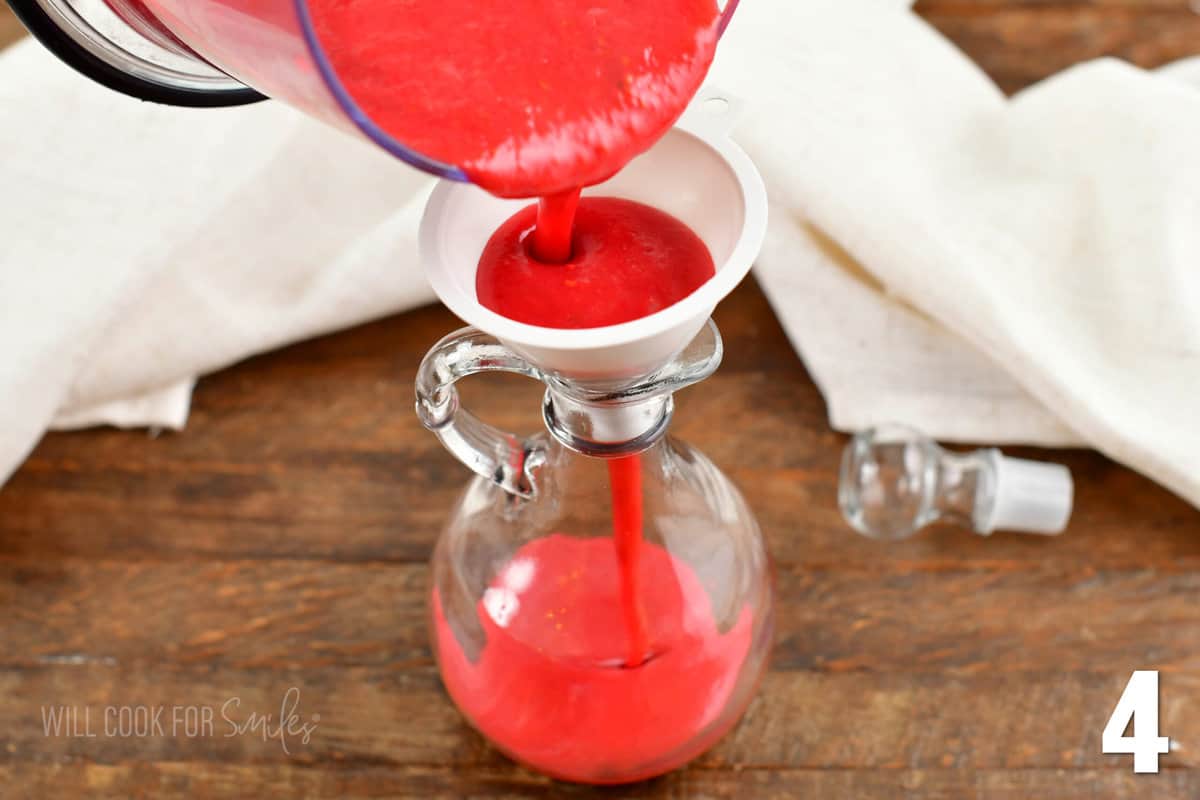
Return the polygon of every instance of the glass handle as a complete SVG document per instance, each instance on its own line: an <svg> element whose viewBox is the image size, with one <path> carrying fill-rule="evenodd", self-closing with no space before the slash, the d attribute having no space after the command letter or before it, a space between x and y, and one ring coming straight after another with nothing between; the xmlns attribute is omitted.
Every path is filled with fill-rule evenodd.
<svg viewBox="0 0 1200 800"><path fill-rule="evenodd" d="M510 494L529 499L536 495L535 473L546 457L540 448L530 447L516 436L488 425L462 407L455 384L464 377L485 372L509 372L541 380L541 372L491 336L473 328L464 328L442 339L425 357L418 371L416 383L416 412L423 425L434 434L452 455L478 475L494 482Z"/></svg>

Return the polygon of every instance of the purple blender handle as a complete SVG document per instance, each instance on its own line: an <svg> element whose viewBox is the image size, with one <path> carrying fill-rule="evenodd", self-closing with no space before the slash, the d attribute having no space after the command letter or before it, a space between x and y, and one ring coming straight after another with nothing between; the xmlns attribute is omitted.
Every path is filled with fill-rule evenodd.
<svg viewBox="0 0 1200 800"><path fill-rule="evenodd" d="M306 45L320 75L341 109L367 137L386 151L413 167L445 179L462 182L471 182L462 168L432 159L404 145L378 126L364 110L357 104L338 77L316 34L306 0L293 0L295 9ZM724 33L740 0L728 0L722 12L718 27L718 36Z"/></svg>

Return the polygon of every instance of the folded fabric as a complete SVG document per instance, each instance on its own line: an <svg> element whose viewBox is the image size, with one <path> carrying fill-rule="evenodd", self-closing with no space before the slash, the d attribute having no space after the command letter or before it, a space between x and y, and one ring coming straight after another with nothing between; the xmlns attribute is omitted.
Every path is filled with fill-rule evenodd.
<svg viewBox="0 0 1200 800"><path fill-rule="evenodd" d="M433 297L418 268L415 229L432 179L277 102L232 109L178 109L142 103L91 84L29 39L0 53L0 356L0 483L7 477L52 423L66 428L98 423L182 427L194 378L260 351L426 303Z"/></svg>
<svg viewBox="0 0 1200 800"><path fill-rule="evenodd" d="M900 4L882 5L868 15L843 0L744 3L723 42L713 79L750 99L738 136L766 176L773 200L771 237L757 274L828 398L835 425L856 427L884 419L902 419L939 437L1058 444L1086 442L1200 505L1200 431L1194 411L1200 378L1200 91L1185 80L1198 72L1191 63L1159 75L1106 59L1069 70L1008 100L980 70ZM978 356L941 335L934 322L974 348Z"/></svg>

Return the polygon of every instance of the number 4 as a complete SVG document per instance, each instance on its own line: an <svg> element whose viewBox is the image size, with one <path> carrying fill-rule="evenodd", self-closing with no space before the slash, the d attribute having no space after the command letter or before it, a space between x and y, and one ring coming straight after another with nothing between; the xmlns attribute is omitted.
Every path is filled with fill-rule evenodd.
<svg viewBox="0 0 1200 800"><path fill-rule="evenodd" d="M1106 754L1134 754L1134 773L1155 773L1159 771L1158 756L1169 752L1169 739L1158 735L1159 699L1158 671L1139 670L1133 673L1102 733L1102 752ZM1124 733L1132 718L1133 735L1126 737Z"/></svg>

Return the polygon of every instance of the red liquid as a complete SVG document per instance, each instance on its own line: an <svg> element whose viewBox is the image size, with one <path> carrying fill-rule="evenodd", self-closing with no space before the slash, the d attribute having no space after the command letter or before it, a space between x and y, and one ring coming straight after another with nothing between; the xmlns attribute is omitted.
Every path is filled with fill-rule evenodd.
<svg viewBox="0 0 1200 800"><path fill-rule="evenodd" d="M619 573L621 609L625 622L627 643L625 667L638 667L651 655L641 584L643 519L641 460L638 455L609 460L608 467L613 508L613 536Z"/></svg>
<svg viewBox="0 0 1200 800"><path fill-rule="evenodd" d="M570 260L572 253L572 243L575 216L580 198L581 188L575 188L561 193L540 198L536 214L536 222L529 243L530 253L537 261L553 264L560 264Z"/></svg>
<svg viewBox="0 0 1200 800"><path fill-rule="evenodd" d="M446 620L439 596L433 595L434 630L443 680L453 699L481 732L515 758L558 777L599 783L643 779L683 764L712 745L735 720L721 716L750 648L753 624L748 606L730 630L722 635L714 622L709 597L692 569L656 545L640 544L636 574L649 657L635 668L628 668L629 642L625 602L617 587L630 585L612 542L606 538L577 539L555 534L522 546L476 608L487 641L474 663L467 657Z"/></svg>
<svg viewBox="0 0 1200 800"><path fill-rule="evenodd" d="M665 133L697 90L712 60L717 40L718 8L713 0L310 0L314 26L344 86L368 115L398 140L422 154L464 169L473 181L494 194L512 197L546 196L604 180Z"/></svg>
<svg viewBox="0 0 1200 800"><path fill-rule="evenodd" d="M687 297L715 274L714 262L703 242L683 223L656 209L624 199L584 197L578 204L570 260L561 264L546 263L532 256L527 242L538 211L533 205L514 215L491 237L482 254L476 278L477 299L486 307L513 320L553 328L591 328L627 322L660 311Z"/></svg>

